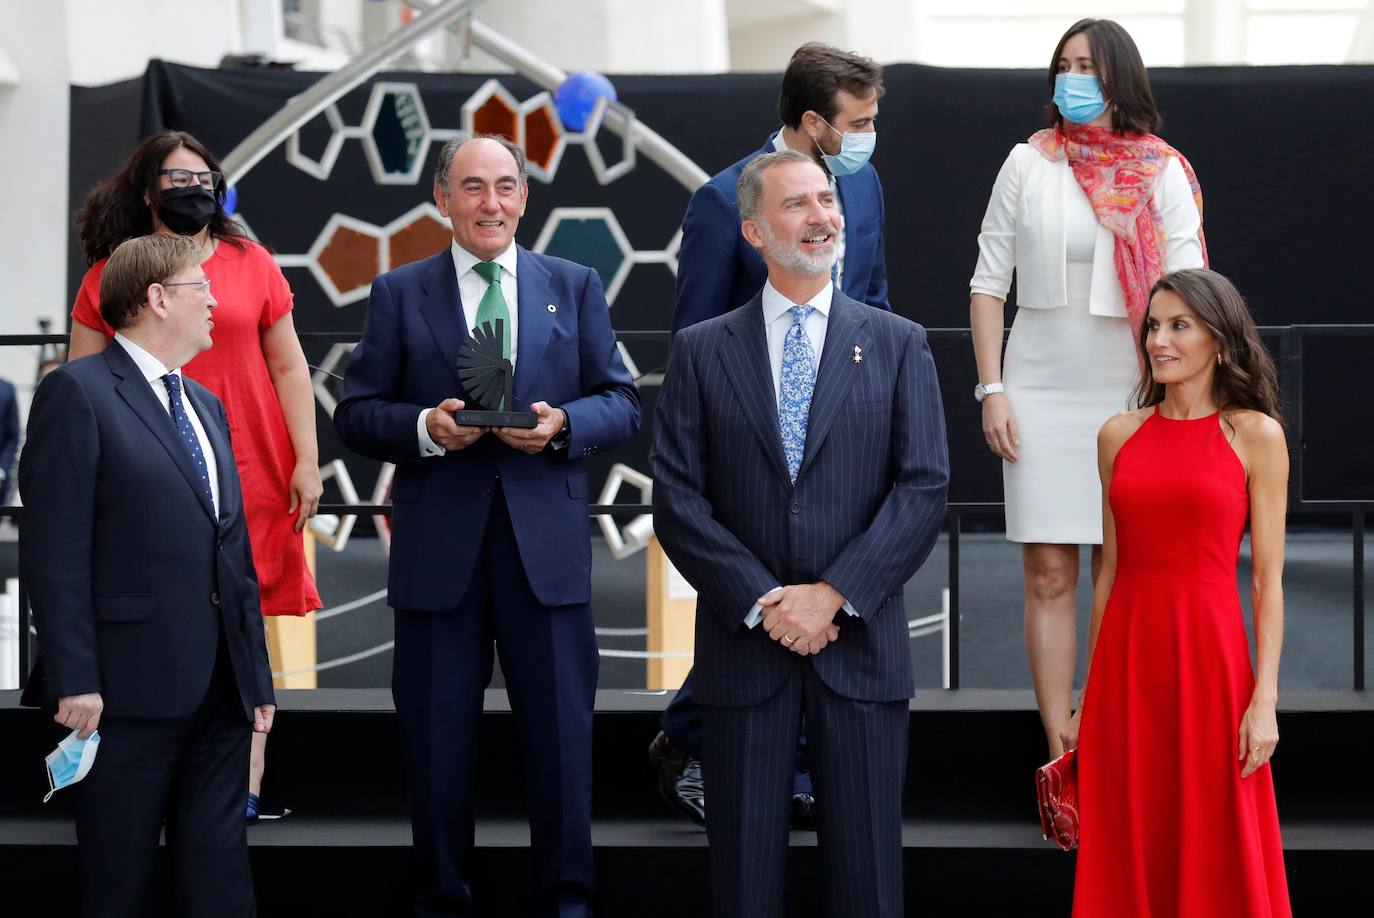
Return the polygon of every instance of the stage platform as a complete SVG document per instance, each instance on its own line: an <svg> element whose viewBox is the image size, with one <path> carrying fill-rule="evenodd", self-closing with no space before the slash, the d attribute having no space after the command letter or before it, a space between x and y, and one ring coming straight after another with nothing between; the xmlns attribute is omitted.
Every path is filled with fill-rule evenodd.
<svg viewBox="0 0 1374 918"><path fill-rule="evenodd" d="M947 916L1066 916L1070 907L1074 858L1041 839L1034 807L1033 776L1043 741L1030 694L1022 691L926 690L911 702L911 742L904 808L908 913ZM260 914L265 917L328 913L352 916L404 916L410 884L409 833L394 712L385 689L284 691L270 749L266 795L297 809L288 820L249 829ZM1285 692L1279 718L1282 740L1274 766L1294 912L1299 915L1339 916L1365 913L1366 880L1374 871L1374 790L1368 782L1368 763L1374 760L1374 697L1369 692ZM667 697L662 693L599 691L594 752L594 832L603 917L708 916L705 833L671 813L658 797L645 751ZM74 916L75 844L68 799L40 804L45 787L40 751L51 747L56 735L38 712L17 708L17 692L0 693L0 731L8 754L0 758L0 889L7 898L3 914ZM480 742L477 892L489 916L523 915L530 868L519 753L505 693L489 691ZM818 853L813 833L793 832L789 915L821 918L816 906ZM23 889L33 900L13 909Z"/></svg>

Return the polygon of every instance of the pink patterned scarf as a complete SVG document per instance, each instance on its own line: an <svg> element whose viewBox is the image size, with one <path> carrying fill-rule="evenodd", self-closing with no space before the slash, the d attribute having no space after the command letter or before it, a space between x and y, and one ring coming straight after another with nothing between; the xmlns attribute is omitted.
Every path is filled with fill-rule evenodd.
<svg viewBox="0 0 1374 918"><path fill-rule="evenodd" d="M1069 123L1062 127L1042 129L1030 137L1028 142L1050 161L1068 160L1075 178L1089 199L1099 223L1115 236L1115 265L1134 332L1138 332L1146 314L1151 287L1164 273L1166 242L1164 223L1152 195L1171 155L1178 158L1187 176L1201 220L1203 201L1199 182L1187 158L1154 134L1122 136L1107 128ZM1209 264L1202 226L1198 226L1204 265Z"/></svg>

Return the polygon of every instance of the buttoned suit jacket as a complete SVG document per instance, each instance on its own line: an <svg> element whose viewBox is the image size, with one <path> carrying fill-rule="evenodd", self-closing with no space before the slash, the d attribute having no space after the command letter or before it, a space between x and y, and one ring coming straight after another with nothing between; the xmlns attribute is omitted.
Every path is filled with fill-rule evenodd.
<svg viewBox="0 0 1374 918"><path fill-rule="evenodd" d="M673 331L725 313L748 302L762 289L768 273L762 255L742 237L737 192L738 181L748 163L762 154L776 152L772 134L762 148L720 172L693 193L683 219L677 271ZM866 164L853 175L836 177L836 188L843 209L845 249L842 289L852 299L890 310L884 251L885 206L879 177L871 164Z"/></svg>
<svg viewBox="0 0 1374 918"><path fill-rule="evenodd" d="M566 411L572 435L566 450L527 455L510 448L490 433L466 448L435 458L420 458L417 431L418 413L456 395L470 404L456 367L460 348L468 338L451 250L380 275L373 281L363 338L353 352L346 376L345 395L334 412L334 426L345 445L366 456L395 463L388 603L401 610L443 612L457 608L471 582L496 486L502 488L529 585L542 605L557 606L590 602L591 556L583 459L620 445L639 428L639 395L618 351L599 277L593 269L558 258L531 253L517 245L517 305L519 318L513 397L517 410L541 400Z"/></svg>
<svg viewBox="0 0 1374 918"><path fill-rule="evenodd" d="M749 706L769 698L795 666L810 662L827 686L842 696L871 702L909 698L913 690L902 588L930 552L945 517L948 465L945 429L936 371L922 327L904 318L857 302L838 290L834 292L811 405L804 454L795 485L790 482L779 431L777 404L766 343L760 295L729 314L684 329L675 336L657 410L652 460L656 532L673 562L698 592L694 673L696 699L708 705ZM848 600L860 618L838 613L839 639L814 656L803 658L771 640L761 627L746 628L743 621L756 601L774 586L826 580Z"/></svg>
<svg viewBox="0 0 1374 918"><path fill-rule="evenodd" d="M223 404L207 389L183 375L183 404L198 415L215 457L220 505L217 516L202 488L200 476L170 416L125 348L114 342L102 352L62 365L48 374L35 393L18 477L26 511L20 535L20 566L35 614L41 658L25 697L50 704L61 697L99 691L107 717L169 718L190 715L207 694L220 640L224 640L245 718L251 721L254 707L275 702L241 490Z"/></svg>

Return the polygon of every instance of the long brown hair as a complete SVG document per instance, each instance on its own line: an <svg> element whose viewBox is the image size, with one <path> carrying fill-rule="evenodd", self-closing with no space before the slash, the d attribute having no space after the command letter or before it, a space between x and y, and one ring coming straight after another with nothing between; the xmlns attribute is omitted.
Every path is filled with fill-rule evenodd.
<svg viewBox="0 0 1374 918"><path fill-rule="evenodd" d="M158 173L167 157L178 148L184 147L204 159L210 171L223 172L221 164L194 136L185 132L167 130L150 135L141 142L122 169L98 183L87 195L74 220L88 265L107 256L125 239L150 234L154 231L153 212L161 202ZM242 247L245 234L224 210L224 188L216 193L216 210L208 226L211 237Z"/></svg>
<svg viewBox="0 0 1374 918"><path fill-rule="evenodd" d="M1061 38L1053 53L1048 70L1048 90L1050 99L1046 108L1050 126L1061 126L1063 118L1053 100L1060 58L1069 39L1078 34L1085 34L1091 51L1094 67L1101 82L1103 96L1111 105L1113 131L1121 135L1156 133L1162 124L1162 119L1154 101L1146 69L1136 44L1127 31L1114 20L1085 18L1072 25Z"/></svg>
<svg viewBox="0 0 1374 918"><path fill-rule="evenodd" d="M1228 278L1206 268L1178 270L1162 277L1152 288L1151 297L1162 290L1178 295L1218 342L1221 360L1213 375L1213 396L1219 410L1249 409L1266 414L1283 424L1275 366L1259 336L1250 311L1242 296ZM1154 381L1146 344L1149 328L1148 318L1141 325L1138 342L1142 365L1141 377L1133 396L1138 408L1159 405L1165 397L1165 385Z"/></svg>

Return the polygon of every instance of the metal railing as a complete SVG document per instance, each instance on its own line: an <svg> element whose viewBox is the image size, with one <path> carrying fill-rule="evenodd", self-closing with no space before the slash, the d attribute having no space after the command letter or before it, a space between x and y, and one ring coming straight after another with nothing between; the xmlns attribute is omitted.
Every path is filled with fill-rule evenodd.
<svg viewBox="0 0 1374 918"><path fill-rule="evenodd" d="M1307 499L1303 494L1303 446L1302 365L1305 339L1315 336L1374 336L1374 324L1351 325L1301 325L1260 327L1262 337L1279 339L1279 353L1276 362L1289 432L1290 464L1289 520L1349 513L1353 569L1351 590L1352 688L1360 692L1366 689L1365 656L1365 595L1364 586L1366 513L1374 506L1374 500L1362 499L1344 500ZM960 620L961 616L960 543L964 519L998 517L1005 511L1001 501L952 501L948 503L946 524L949 606L949 689L960 688ZM18 596L19 615L18 646L21 687L30 672L30 611L21 579ZM355 503L321 503L318 513L370 515L391 513L389 504ZM35 346L66 343L65 334L0 335L0 346ZM651 504L589 504L588 515L635 516L652 512ZM303 345L351 343L360 339L356 332L298 332ZM622 342L668 341L668 331L630 330L615 333ZM969 328L928 328L927 333L932 340L972 339ZM23 507L0 507L0 517L23 518Z"/></svg>

